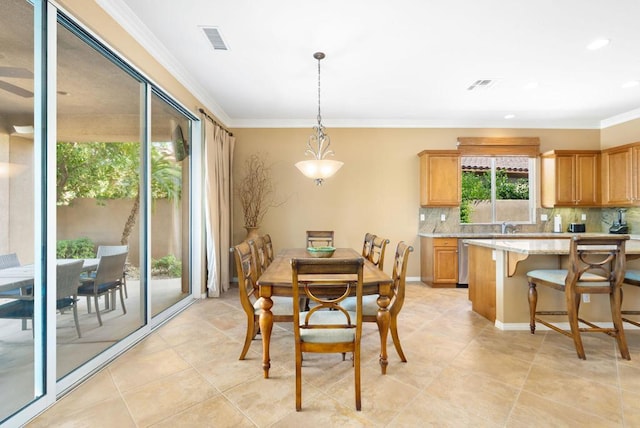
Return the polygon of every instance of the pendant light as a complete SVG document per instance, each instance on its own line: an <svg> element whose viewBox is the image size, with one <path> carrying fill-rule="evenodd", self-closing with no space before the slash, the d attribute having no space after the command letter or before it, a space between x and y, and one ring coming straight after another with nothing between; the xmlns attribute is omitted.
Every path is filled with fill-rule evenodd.
<svg viewBox="0 0 640 428"><path fill-rule="evenodd" d="M313 128L314 132L308 139L305 155L311 155L315 159L297 162L295 165L304 175L315 180L317 185L321 185L325 179L334 175L343 165L341 161L325 159L328 156L334 156L334 151L329 149L330 145L330 138L325 132L321 117L320 90L320 61L325 58L325 54L321 52L316 52L313 56L318 62L318 106L317 125Z"/></svg>

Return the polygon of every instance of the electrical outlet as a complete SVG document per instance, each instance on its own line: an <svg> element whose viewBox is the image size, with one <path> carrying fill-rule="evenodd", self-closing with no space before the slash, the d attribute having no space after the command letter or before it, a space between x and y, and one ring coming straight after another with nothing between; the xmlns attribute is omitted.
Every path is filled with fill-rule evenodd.
<svg viewBox="0 0 640 428"><path fill-rule="evenodd" d="M583 302L586 303L590 303L590 294L582 294Z"/></svg>
<svg viewBox="0 0 640 428"><path fill-rule="evenodd" d="M446 220L446 216L445 214L441 214L440 218L441 222L445 222Z"/></svg>
<svg viewBox="0 0 640 428"><path fill-rule="evenodd" d="M581 219L582 221L586 221L587 220L587 216L584 212L582 215L581 213Z"/></svg>
<svg viewBox="0 0 640 428"><path fill-rule="evenodd" d="M548 215L546 214L541 214L541 218L540 218L542 222L548 221Z"/></svg>
<svg viewBox="0 0 640 428"><path fill-rule="evenodd" d="M425 221L425 216L422 212L420 215L420 221Z"/></svg>

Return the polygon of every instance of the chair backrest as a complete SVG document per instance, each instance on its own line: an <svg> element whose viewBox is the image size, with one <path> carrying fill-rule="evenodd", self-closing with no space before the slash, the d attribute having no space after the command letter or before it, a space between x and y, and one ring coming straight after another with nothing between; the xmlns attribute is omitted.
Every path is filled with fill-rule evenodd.
<svg viewBox="0 0 640 428"><path fill-rule="evenodd" d="M296 342L300 339L300 328L306 329L347 328L356 328L356 340L360 339L362 320L362 306L363 272L364 259L360 257L349 259L339 259L325 258L309 259L291 259L294 318L293 323ZM344 322L339 324L313 323L313 314L319 311L338 311L342 313ZM350 295L357 295L357 300L355 320L351 314L341 307L340 303ZM314 305L305 315L305 319L300 322L300 286L304 292L303 297L308 297Z"/></svg>
<svg viewBox="0 0 640 428"><path fill-rule="evenodd" d="M128 252L121 253L110 255L104 255L100 257L96 271L96 276L94 280L94 287L97 288L100 284L122 283L122 278Z"/></svg>
<svg viewBox="0 0 640 428"><path fill-rule="evenodd" d="M8 253L10 254L6 254L0 255L0 269L4 269L14 267L18 267L20 266L20 262L16 253Z"/></svg>
<svg viewBox="0 0 640 428"><path fill-rule="evenodd" d="M392 274L393 284L392 288L393 296L390 303L389 308L392 315L400 312L404 302L406 283L406 274L409 254L414 250L412 246L405 245L404 241L400 241L397 246L394 261L393 273Z"/></svg>
<svg viewBox="0 0 640 428"><path fill-rule="evenodd" d="M106 255L110 255L119 254L123 253L128 252L128 245L100 245L97 249L96 257L99 258Z"/></svg>
<svg viewBox="0 0 640 428"><path fill-rule="evenodd" d="M256 272L255 261L250 245L246 240L234 247L234 255L239 287L239 294L241 305L247 314L254 314L253 304L257 299L258 292L257 279L258 277Z"/></svg>
<svg viewBox="0 0 640 428"><path fill-rule="evenodd" d="M269 234L265 234L263 237L265 246L266 256L268 261L268 265L272 263L275 257L272 240Z"/></svg>
<svg viewBox="0 0 640 428"><path fill-rule="evenodd" d="M626 264L625 241L629 239L629 235L607 235L605 236L594 237L574 236L570 242L569 266L565 284L565 293L573 293L577 287L584 285L593 293L610 293L612 288L620 288L623 282Z"/></svg>
<svg viewBox="0 0 640 428"><path fill-rule="evenodd" d="M334 231L306 231L307 243L307 247L328 246L334 246Z"/></svg>
<svg viewBox="0 0 640 428"><path fill-rule="evenodd" d="M268 259L265 245L263 237L259 236L254 239L251 239L247 241L253 254L255 265L257 277L259 277L262 273L267 268L270 263Z"/></svg>
<svg viewBox="0 0 640 428"><path fill-rule="evenodd" d="M80 276L83 266L84 261L80 259L75 261L62 263L57 265L57 274L56 278L57 298L58 300L77 295L77 290L80 284Z"/></svg>
<svg viewBox="0 0 640 428"><path fill-rule="evenodd" d="M362 257L369 259L371 251L372 242L376 235L367 232L365 235L363 245L362 253Z"/></svg>
<svg viewBox="0 0 640 428"><path fill-rule="evenodd" d="M371 247L370 254L368 259L381 270L383 270L385 252L387 244L390 242L389 240L378 236L374 236Z"/></svg>

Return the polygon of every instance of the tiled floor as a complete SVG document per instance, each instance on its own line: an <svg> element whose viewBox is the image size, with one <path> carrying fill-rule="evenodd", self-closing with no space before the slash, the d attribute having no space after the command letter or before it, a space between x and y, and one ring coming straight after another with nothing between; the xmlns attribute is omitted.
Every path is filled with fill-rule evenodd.
<svg viewBox="0 0 640 428"><path fill-rule="evenodd" d="M294 385L295 381L292 336L289 326L279 324L273 330L271 379L262 379L260 338L253 342L247 360L239 361L246 320L237 300L237 290L233 289L223 298L200 301L175 318L34 420L29 426L119 427L136 426L182 427L224 427L375 426L572 427L640 427L640 330L628 330L632 361L621 361L613 339L605 335L585 335L586 361L577 359L571 340L554 332L499 331L489 322L471 311L466 289L433 289L421 284L409 284L405 306L400 316L400 335L409 363L401 363L391 344L387 376L381 376L377 358L379 344L375 324L366 325L363 341L362 412L355 411L351 362L342 362L340 355L306 355L303 371L303 411L295 412Z"/></svg>

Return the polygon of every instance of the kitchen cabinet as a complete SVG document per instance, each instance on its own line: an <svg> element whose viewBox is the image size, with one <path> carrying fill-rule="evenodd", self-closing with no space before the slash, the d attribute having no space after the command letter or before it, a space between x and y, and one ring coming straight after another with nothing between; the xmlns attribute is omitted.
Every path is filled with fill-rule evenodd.
<svg viewBox="0 0 640 428"><path fill-rule="evenodd" d="M419 153L420 161L420 202L422 207L455 206L459 206L461 201L461 175L460 156L458 151L434 150L426 150Z"/></svg>
<svg viewBox="0 0 640 428"><path fill-rule="evenodd" d="M421 237L421 281L436 287L455 287L458 281L458 242L457 238L439 238Z"/></svg>
<svg viewBox="0 0 640 428"><path fill-rule="evenodd" d="M559 207L572 207L579 206L590 207L599 206L601 202L600 168L600 151L592 150L575 151L571 150L555 150L541 154L541 205L546 208Z"/></svg>
<svg viewBox="0 0 640 428"><path fill-rule="evenodd" d="M607 206L625 206L640 205L640 175L637 170L640 166L640 143L634 143L632 144L616 147L602 151L602 205Z"/></svg>

